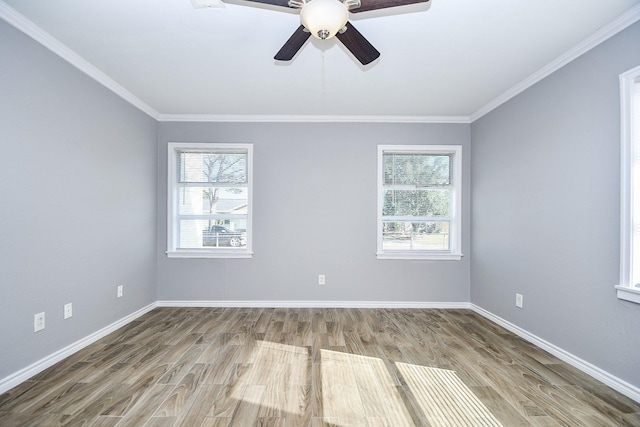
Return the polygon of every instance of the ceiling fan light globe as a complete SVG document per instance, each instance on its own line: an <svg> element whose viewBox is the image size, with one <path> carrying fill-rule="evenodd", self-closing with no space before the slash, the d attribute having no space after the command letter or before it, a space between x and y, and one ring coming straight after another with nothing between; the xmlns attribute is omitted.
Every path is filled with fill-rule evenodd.
<svg viewBox="0 0 640 427"><path fill-rule="evenodd" d="M327 39L335 36L337 32L345 26L349 16L346 6L340 0L311 0L302 7L300 14L301 22L304 27L308 29L313 36L319 39Z"/></svg>

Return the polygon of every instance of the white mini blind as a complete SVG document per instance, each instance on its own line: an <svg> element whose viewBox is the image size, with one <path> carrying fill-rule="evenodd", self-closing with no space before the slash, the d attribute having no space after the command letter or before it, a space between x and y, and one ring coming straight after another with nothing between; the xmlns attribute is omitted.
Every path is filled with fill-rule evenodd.
<svg viewBox="0 0 640 427"><path fill-rule="evenodd" d="M169 143L167 253L169 257L251 257L251 200L252 148L250 144L186 143Z"/></svg>
<svg viewBox="0 0 640 427"><path fill-rule="evenodd" d="M377 257L385 259L460 259L461 255L461 146L425 145L412 145L384 146L379 146L378 211L378 232Z"/></svg>

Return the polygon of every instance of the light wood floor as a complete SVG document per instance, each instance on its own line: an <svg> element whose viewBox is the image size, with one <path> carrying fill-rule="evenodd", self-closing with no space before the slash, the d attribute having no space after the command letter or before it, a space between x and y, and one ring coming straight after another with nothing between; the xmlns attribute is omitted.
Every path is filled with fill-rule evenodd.
<svg viewBox="0 0 640 427"><path fill-rule="evenodd" d="M0 426L90 425L95 426L337 426L524 426L640 426L640 405L469 310L362 309L158 308L0 396Z"/></svg>

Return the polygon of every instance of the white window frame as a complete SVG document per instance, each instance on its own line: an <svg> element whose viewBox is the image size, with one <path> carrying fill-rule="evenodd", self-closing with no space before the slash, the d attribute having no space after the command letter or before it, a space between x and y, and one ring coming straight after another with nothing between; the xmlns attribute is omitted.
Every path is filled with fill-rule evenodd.
<svg viewBox="0 0 640 427"><path fill-rule="evenodd" d="M620 284L616 286L618 298L640 304L640 285L633 281L635 263L635 269L640 269L640 261L633 262L634 253L640 250L640 233L634 233L634 228L640 227L640 212L634 208L640 197L640 189L636 182L640 180L640 162L633 158L640 158L640 125L636 119L634 125L634 120L640 108L640 96L634 94L640 84L640 66L639 66L620 75L621 117L621 217ZM635 277L640 276L636 271Z"/></svg>
<svg viewBox="0 0 640 427"><path fill-rule="evenodd" d="M378 192L377 207L377 259L435 260L459 260L463 257L462 250L462 146L458 145L379 145L378 149L377 188ZM414 154L453 154L453 172L452 177L453 183L451 187L452 195L450 210L450 225L449 250L442 251L432 250L383 250L383 210L384 198L383 194L384 186L384 175L383 156L386 152Z"/></svg>
<svg viewBox="0 0 640 427"><path fill-rule="evenodd" d="M169 142L168 147L167 194L167 257L172 258L251 258L253 254L252 249L252 213L253 173L253 145L236 143L197 143ZM179 187L177 177L178 171L177 153L186 150L212 152L230 150L246 150L247 154L247 216L246 245L242 248L223 248L219 247L195 248L177 248L178 230L177 223L180 219L178 212L178 191Z"/></svg>

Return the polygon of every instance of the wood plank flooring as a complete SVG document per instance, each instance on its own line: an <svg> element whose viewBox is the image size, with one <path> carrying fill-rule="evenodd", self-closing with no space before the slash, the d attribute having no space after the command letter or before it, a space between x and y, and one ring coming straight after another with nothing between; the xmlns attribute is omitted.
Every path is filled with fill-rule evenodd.
<svg viewBox="0 0 640 427"><path fill-rule="evenodd" d="M635 402L469 310L375 309L157 308L0 396L0 426L196 426L363 427L394 426L640 426L640 403Z"/></svg>

